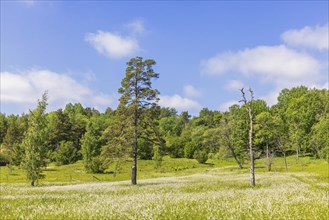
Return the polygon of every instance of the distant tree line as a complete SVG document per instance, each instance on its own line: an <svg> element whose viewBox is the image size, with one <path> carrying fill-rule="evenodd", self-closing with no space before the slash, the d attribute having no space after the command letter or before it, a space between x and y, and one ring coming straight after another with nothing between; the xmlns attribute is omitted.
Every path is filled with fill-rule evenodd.
<svg viewBox="0 0 329 220"><path fill-rule="evenodd" d="M179 113L173 108L160 107L156 104L158 91L151 89L151 79L158 77L151 67L156 63L152 60L143 60L138 57L132 59L128 65L125 78L119 91L122 95L119 106L115 110L108 108L103 113L93 108L84 107L79 103L74 104L70 103L63 109L47 113L45 112L47 98L45 94L36 109L27 114L17 115L7 115L0 113L0 163L19 166L26 169L33 160L42 167L51 162L61 165L74 163L79 160L83 160L86 171L94 173L103 173L113 162L118 173L122 162L131 158L146 160L154 160L156 168L161 166L162 156L167 155L173 158L194 158L200 163L205 163L210 158L224 159L232 157L241 169L248 159L249 145L248 112L246 108L249 104L232 105L227 112L214 111L204 107L197 116L191 117L187 111ZM284 89L280 92L277 104L270 107L261 99L255 100L249 105L253 113L253 141L254 159L267 157L267 167L270 172L274 156L284 157L294 154L297 162L299 157L306 154L329 161L329 97L328 90L322 89L310 89L304 86L288 89ZM39 169L29 173L29 178L33 181L41 176Z"/></svg>

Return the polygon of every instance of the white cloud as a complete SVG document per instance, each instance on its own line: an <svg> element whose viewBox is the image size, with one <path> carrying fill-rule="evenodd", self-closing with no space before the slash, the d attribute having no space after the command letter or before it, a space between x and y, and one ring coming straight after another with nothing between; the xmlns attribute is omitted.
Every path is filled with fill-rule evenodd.
<svg viewBox="0 0 329 220"><path fill-rule="evenodd" d="M119 34L115 33L99 31L96 33L88 33L86 36L86 41L90 43L99 53L107 56L112 59L118 59L124 57L129 56L137 52L140 48L138 43L136 39L132 37L124 37Z"/></svg>
<svg viewBox="0 0 329 220"><path fill-rule="evenodd" d="M138 41L138 36L143 34L145 31L143 20L137 19L127 24L123 25L124 28L128 29L128 34L124 35L118 32L108 32L99 30L95 33L86 33L85 40L93 46L99 53L108 57L111 59L118 59L132 55L141 50Z"/></svg>
<svg viewBox="0 0 329 220"><path fill-rule="evenodd" d="M292 50L283 45L277 46L261 46L250 49L246 49L235 53L229 52L220 54L207 60L202 62L203 73L211 75L219 75L231 72L239 72L246 76L257 76L261 80L283 85L289 85L293 84L298 85L307 83L308 84L312 83L318 76L321 66L320 62L309 55Z"/></svg>
<svg viewBox="0 0 329 220"><path fill-rule="evenodd" d="M282 40L287 44L293 46L301 47L312 48L320 50L328 50L329 48L329 24L324 24L326 25L311 27L307 26L301 29L297 30L295 29L284 32L281 36Z"/></svg>
<svg viewBox="0 0 329 220"><path fill-rule="evenodd" d="M159 105L163 107L168 107L175 108L175 109L183 111L188 110L196 110L201 108L201 105L197 102L191 99L185 98L182 97L176 94L172 96L159 96L160 100L159 101Z"/></svg>
<svg viewBox="0 0 329 220"><path fill-rule="evenodd" d="M67 75L57 73L47 70L31 70L17 73L7 72L1 72L1 102L17 104L23 106L33 106L45 91L48 90L49 98L49 107L52 109L62 108L66 104L70 102L79 102L86 106L96 107L97 106L106 106L113 102L113 98L109 95L96 92Z"/></svg>
<svg viewBox="0 0 329 220"><path fill-rule="evenodd" d="M224 52L201 62L202 74L214 75L235 74L242 78L248 78L262 84L266 83L273 88L269 93L260 97L270 105L276 104L279 93L283 88L291 88L295 86L305 85L309 87L322 88L328 87L327 83L328 64L328 60L319 60L307 53L307 51L299 50L307 47L322 50L328 50L329 45L328 30L329 26L327 24L323 26L308 27L298 30L290 30L282 34L281 37L286 44L290 46L300 47L293 49L285 45L267 46L258 46L253 48L249 48L235 52ZM243 87L243 83L236 80L232 80L226 85L225 89L238 89ZM220 105L220 110L227 110L229 106L235 102L233 100Z"/></svg>
<svg viewBox="0 0 329 220"><path fill-rule="evenodd" d="M127 24L126 26L132 33L133 34L138 34L140 35L144 33L145 31L144 22L142 20L138 19L135 20Z"/></svg>
<svg viewBox="0 0 329 220"><path fill-rule="evenodd" d="M232 80L226 85L226 89L231 90L239 90L244 87L244 85L241 81L237 80Z"/></svg>
<svg viewBox="0 0 329 220"><path fill-rule="evenodd" d="M235 100L231 100L226 102L225 102L219 105L219 110L223 112L228 111L230 106L237 104L239 105L239 102Z"/></svg>
<svg viewBox="0 0 329 220"><path fill-rule="evenodd" d="M197 89L191 85L188 85L184 86L184 92L185 96L190 97L199 97L201 96L201 92Z"/></svg>

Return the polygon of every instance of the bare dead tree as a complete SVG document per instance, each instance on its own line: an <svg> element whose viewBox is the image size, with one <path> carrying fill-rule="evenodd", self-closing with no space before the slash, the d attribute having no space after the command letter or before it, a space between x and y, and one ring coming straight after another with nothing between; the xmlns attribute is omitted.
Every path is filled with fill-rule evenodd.
<svg viewBox="0 0 329 220"><path fill-rule="evenodd" d="M254 161L253 142L253 119L252 104L254 97L253 92L251 88L249 88L250 95L250 99L248 102L245 96L244 88L243 88L240 90L242 94L242 98L244 98L239 102L243 102L246 108L249 120L249 148L250 166L250 182L251 186L255 186L255 182L254 165Z"/></svg>

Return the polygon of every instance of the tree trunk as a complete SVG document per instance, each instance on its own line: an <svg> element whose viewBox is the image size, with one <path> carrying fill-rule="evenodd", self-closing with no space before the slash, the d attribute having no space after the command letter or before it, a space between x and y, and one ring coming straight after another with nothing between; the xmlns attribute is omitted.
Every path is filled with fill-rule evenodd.
<svg viewBox="0 0 329 220"><path fill-rule="evenodd" d="M242 87L241 91L243 98L242 102L243 101L245 105L247 113L248 113L249 117L249 147L250 165L250 182L251 186L255 186L255 181L254 166L254 162L253 143L253 116L251 107L253 100L253 92L250 87L249 90L251 99L248 103L245 97L245 94Z"/></svg>
<svg viewBox="0 0 329 220"><path fill-rule="evenodd" d="M271 159L273 158L270 158L269 147L267 141L266 144L266 150L267 162L267 166L269 173L271 170L271 166L272 162Z"/></svg>
<svg viewBox="0 0 329 220"><path fill-rule="evenodd" d="M297 143L296 156L296 163L298 163L299 159L299 146Z"/></svg>
<svg viewBox="0 0 329 220"><path fill-rule="evenodd" d="M229 146L230 151L231 149L232 154L240 169L243 169L243 165L242 164L238 159L234 151L234 148L231 146Z"/></svg>
<svg viewBox="0 0 329 220"><path fill-rule="evenodd" d="M135 108L134 115L134 138L133 142L132 157L132 175L131 180L133 185L136 185L137 183L137 141L138 137L137 130L137 108Z"/></svg>
<svg viewBox="0 0 329 220"><path fill-rule="evenodd" d="M249 106L248 110L249 109L250 124L249 137L249 145L250 161L250 182L251 186L255 186L255 182L254 165L254 158L252 142L253 123L251 110Z"/></svg>
<svg viewBox="0 0 329 220"><path fill-rule="evenodd" d="M32 179L31 184L31 186L35 186L35 181L36 180Z"/></svg>
<svg viewBox="0 0 329 220"><path fill-rule="evenodd" d="M288 169L286 158L286 152L284 151L283 153L285 166L285 170L287 173Z"/></svg>
<svg viewBox="0 0 329 220"><path fill-rule="evenodd" d="M299 140L298 136L300 135L297 135L297 138L295 135L294 140L295 138L294 143L296 143L296 165L299 161ZM298 131L298 126L296 121L295 120L293 124L294 126L295 132Z"/></svg>
<svg viewBox="0 0 329 220"><path fill-rule="evenodd" d="M137 128L138 124L138 83L137 76L135 76L135 96L134 115L134 120L133 124L134 130L134 136L132 154L132 178L131 180L133 185L136 185L137 183L137 152L138 136L138 132Z"/></svg>
<svg viewBox="0 0 329 220"><path fill-rule="evenodd" d="M318 147L315 148L316 152L316 153L319 159L322 159L320 160L324 159L324 158L321 153Z"/></svg>

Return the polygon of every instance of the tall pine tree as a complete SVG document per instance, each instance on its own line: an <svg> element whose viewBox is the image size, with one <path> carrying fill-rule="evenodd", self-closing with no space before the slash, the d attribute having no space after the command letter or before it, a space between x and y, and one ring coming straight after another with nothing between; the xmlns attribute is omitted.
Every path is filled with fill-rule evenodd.
<svg viewBox="0 0 329 220"><path fill-rule="evenodd" d="M126 74L121 83L122 87L118 90L121 95L120 100L120 104L124 106L128 109L127 113L128 113L127 117L130 117L132 121L133 138L132 143L132 175L131 180L133 185L137 184L137 156L138 140L140 133L140 120L143 115L143 109L151 107L157 104L159 92L155 89L152 89L151 82L152 78L158 78L160 75L154 72L153 67L156 63L154 60L150 59L145 60L141 57L132 58L127 64Z"/></svg>

